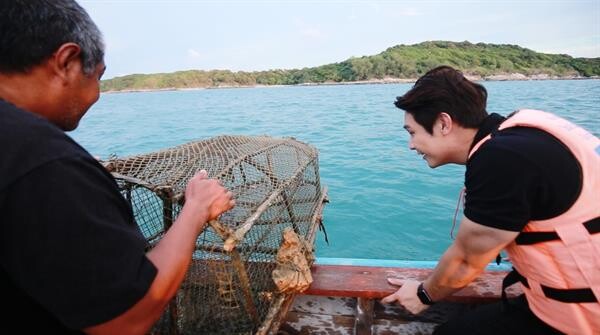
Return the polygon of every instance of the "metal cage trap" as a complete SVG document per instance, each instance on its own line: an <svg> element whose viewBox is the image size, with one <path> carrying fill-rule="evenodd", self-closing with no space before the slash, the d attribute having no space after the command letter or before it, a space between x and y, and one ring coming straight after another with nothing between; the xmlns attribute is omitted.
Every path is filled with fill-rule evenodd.
<svg viewBox="0 0 600 335"><path fill-rule="evenodd" d="M205 169L210 177L220 180L224 186L234 194L236 206L221 216L218 222L213 220L198 238L191 266L179 291L153 330L157 334L268 334L277 330L279 320L294 294L308 287L311 281L310 268L316 230L322 226L322 208L327 196L320 184L317 149L292 138L275 138L264 136L221 136L142 155L111 159L104 164L115 178L123 195L132 206L135 218L151 248L161 239L177 217L183 205L185 188L189 179L199 170Z"/></svg>

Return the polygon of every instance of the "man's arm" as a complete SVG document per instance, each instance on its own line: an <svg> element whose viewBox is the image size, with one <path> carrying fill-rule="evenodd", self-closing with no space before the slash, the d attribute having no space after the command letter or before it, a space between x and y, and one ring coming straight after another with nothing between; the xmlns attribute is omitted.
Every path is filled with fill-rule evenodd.
<svg viewBox="0 0 600 335"><path fill-rule="evenodd" d="M457 237L453 243L446 251L429 277L425 281L423 286L433 301L439 301L466 286L477 277L498 254L504 248L518 236L519 232L508 231L484 226L464 217L461 222ZM390 283L402 286L398 291L382 300L385 303L398 302L413 313L418 313L427 308L418 298L416 293L418 285L417 281L401 281L390 278Z"/></svg>
<svg viewBox="0 0 600 335"><path fill-rule="evenodd" d="M447 250L430 276L424 283L424 287L434 301L441 300L466 286L484 271L485 267L497 256L500 251L516 238L519 232L507 231L478 224L465 217L462 220L456 240Z"/></svg>
<svg viewBox="0 0 600 335"><path fill-rule="evenodd" d="M201 172L191 179L186 189L186 202L178 218L159 243L146 255L157 268L158 272L148 291L142 299L122 314L113 319L101 324L84 329L87 334L145 334L161 316L167 304L175 294L184 278L190 264L197 237L203 230L209 220L215 219L223 212L233 207L234 203L231 192L227 192L216 180L206 180L206 172Z"/></svg>

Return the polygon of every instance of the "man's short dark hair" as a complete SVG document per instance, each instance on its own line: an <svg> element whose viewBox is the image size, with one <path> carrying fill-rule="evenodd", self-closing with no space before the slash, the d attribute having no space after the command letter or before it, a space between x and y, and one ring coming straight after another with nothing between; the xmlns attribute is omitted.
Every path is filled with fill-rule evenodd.
<svg viewBox="0 0 600 335"><path fill-rule="evenodd" d="M80 45L83 69L86 74L91 74L104 57L104 46L101 33L84 9L73 0L0 0L0 72L8 73L13 72L25 72L49 58L62 44L72 42Z"/></svg>
<svg viewBox="0 0 600 335"><path fill-rule="evenodd" d="M460 71L448 66L441 66L431 70L417 80L413 87L402 96L398 97L395 103L397 107L404 110L412 115L417 123L424 127L431 135L433 131L433 125L441 112L448 113L454 121L466 128L477 128L488 114L486 110L487 92L482 85L469 81Z"/></svg>

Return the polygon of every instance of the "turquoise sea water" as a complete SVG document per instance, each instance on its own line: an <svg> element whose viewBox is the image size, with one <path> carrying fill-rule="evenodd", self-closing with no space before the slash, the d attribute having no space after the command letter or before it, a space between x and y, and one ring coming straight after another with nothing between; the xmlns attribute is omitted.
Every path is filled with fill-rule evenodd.
<svg viewBox="0 0 600 335"><path fill-rule="evenodd" d="M433 170L416 154L407 148L408 135L403 129L403 112L393 106L395 97L407 91L413 84L309 86L104 94L85 116L80 125L71 135L94 155L106 158L110 155L124 156L152 151L186 142L225 134L248 135L290 136L316 146L319 150L321 180L329 189L330 203L325 207L324 218L330 243L325 244L322 234L317 237L317 257L328 257L413 260L436 260L451 242L450 229L464 172L464 166L444 166ZM533 108L551 111L585 127L600 137L600 80L483 82L489 92L488 111L505 115L519 108Z"/></svg>

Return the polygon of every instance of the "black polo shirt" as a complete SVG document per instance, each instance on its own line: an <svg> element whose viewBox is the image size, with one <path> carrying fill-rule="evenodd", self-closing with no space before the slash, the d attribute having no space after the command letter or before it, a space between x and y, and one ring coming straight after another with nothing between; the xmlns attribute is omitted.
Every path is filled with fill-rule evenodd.
<svg viewBox="0 0 600 335"><path fill-rule="evenodd" d="M500 123L506 119L497 114L492 114L485 119L474 140L472 147L491 132L493 137L484 144L471 156L466 165L465 181L466 191L464 215L471 220L479 224L510 231L521 231L528 221L549 219L565 212L576 200L582 187L581 168L578 162L566 146L552 135L536 128L524 127L513 127L500 131L496 131Z"/></svg>
<svg viewBox="0 0 600 335"><path fill-rule="evenodd" d="M130 207L118 191L115 181L95 159L61 130L43 118L0 100L0 296L5 307L0 318L1 327L25 333L66 333L107 321L123 313L145 295L156 275L158 269L145 257L146 242L136 224Z"/></svg>

